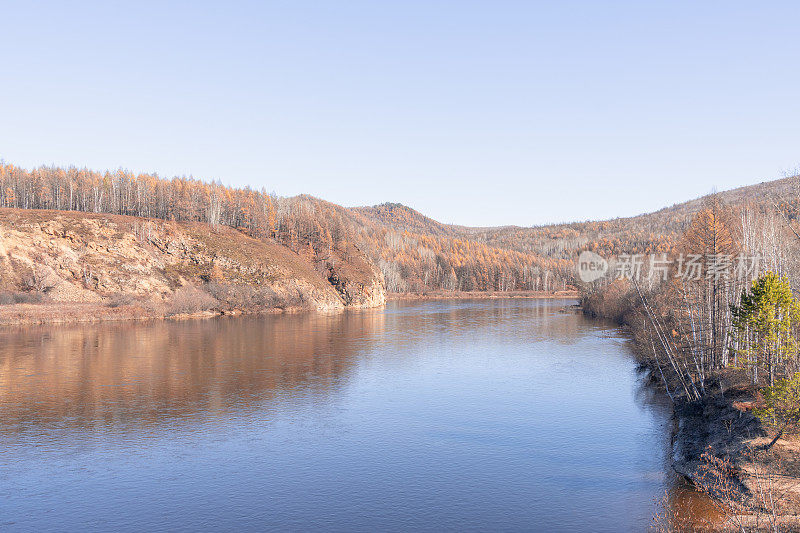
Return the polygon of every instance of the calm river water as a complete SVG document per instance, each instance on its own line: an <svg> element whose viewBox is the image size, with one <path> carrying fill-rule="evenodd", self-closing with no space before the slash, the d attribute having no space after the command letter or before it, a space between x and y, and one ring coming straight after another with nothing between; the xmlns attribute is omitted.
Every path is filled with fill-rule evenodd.
<svg viewBox="0 0 800 533"><path fill-rule="evenodd" d="M309 531L640 531L648 528L656 501L668 491L675 502L683 497L668 472L669 406L642 385L623 335L613 326L559 310L570 302L522 299L391 303L385 308L329 316L312 314L190 321L31 328L0 331L0 530L18 531Z"/></svg>

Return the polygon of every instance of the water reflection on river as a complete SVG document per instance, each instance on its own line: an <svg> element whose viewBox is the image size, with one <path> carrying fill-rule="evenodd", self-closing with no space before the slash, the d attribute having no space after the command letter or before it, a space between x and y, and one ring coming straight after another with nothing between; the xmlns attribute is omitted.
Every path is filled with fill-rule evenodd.
<svg viewBox="0 0 800 533"><path fill-rule="evenodd" d="M686 500L666 471L669 436L669 410L663 399L642 385L624 339L613 326L559 310L568 302L540 300L481 300L389 304L388 308L331 315L309 314L195 321L0 330L0 528L15 530L379 530L464 530L637 531L645 529L664 490L672 491L673 500Z"/></svg>

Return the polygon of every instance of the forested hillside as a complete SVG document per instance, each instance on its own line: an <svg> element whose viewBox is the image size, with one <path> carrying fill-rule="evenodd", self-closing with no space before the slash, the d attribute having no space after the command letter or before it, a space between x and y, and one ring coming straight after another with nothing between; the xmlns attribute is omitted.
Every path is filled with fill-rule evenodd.
<svg viewBox="0 0 800 533"><path fill-rule="evenodd" d="M489 228L474 228L440 224L405 206L397 204L385 204L370 208L358 208L354 210L379 227L385 233L389 249L375 250L369 255L383 259L381 266L387 280L397 280L395 284L388 284L394 290L417 290L432 287L424 280L415 279L415 275L426 272L425 256L448 257L447 253L441 254L442 244L469 243L472 249L488 250L502 258L504 249L524 261L536 258L529 270L510 270L523 275L516 277L511 289L540 289L571 285L576 283L574 261L580 251L591 250L607 258L623 254L660 254L673 251L696 215L712 197L735 210L735 217L747 217L760 227L757 231L775 234L795 227L800 213L800 177L795 176L718 193L638 216L601 221L592 221L527 228L512 226ZM468 276L457 278L462 285L474 287ZM496 283L490 289L499 290L509 286Z"/></svg>
<svg viewBox="0 0 800 533"><path fill-rule="evenodd" d="M163 179L155 175L90 171L85 169L44 167L30 171L7 164L0 166L0 207L63 210L124 215L175 221L195 221L236 228L255 238L274 240L307 257L314 263L335 267L339 263L352 263L351 258L363 252L382 272L388 291L417 292L436 289L466 291L557 290L566 288L571 282L571 263L564 257L555 257L529 250L493 245L471 236L468 229L440 224L406 207L395 205L349 209L309 196L283 198L247 188L234 188L190 178Z"/></svg>
<svg viewBox="0 0 800 533"><path fill-rule="evenodd" d="M530 228L513 227L475 228L442 224L400 204L384 204L372 207L347 208L309 196L282 198L257 189L225 187L221 183L182 177L167 179L151 174L133 174L125 171L97 172L85 169L44 167L28 171L8 164L0 165L0 207L63 210L124 215L173 221L193 221L235 228L254 238L279 242L325 270L349 264L362 253L380 270L388 292L562 290L575 284L574 260L578 252L589 249L607 257L624 253L659 253L671 250L704 202L701 198L637 217L596 222L580 222ZM799 208L798 177L794 177L720 193L716 198L733 207L744 207L794 222Z"/></svg>
<svg viewBox="0 0 800 533"><path fill-rule="evenodd" d="M800 470L795 460L797 455L796 440L788 438L800 434L800 333L800 234L797 228L797 177L721 193L631 220L640 225L651 221L665 225L664 261L642 261L640 269L621 261L612 275L584 285L583 308L587 313L611 318L628 326L641 361L674 403L677 421L673 449L674 468L714 498L722 515L740 531L763 530L741 520L744 515L764 521L770 531L797 530L786 525L800 505Z"/></svg>

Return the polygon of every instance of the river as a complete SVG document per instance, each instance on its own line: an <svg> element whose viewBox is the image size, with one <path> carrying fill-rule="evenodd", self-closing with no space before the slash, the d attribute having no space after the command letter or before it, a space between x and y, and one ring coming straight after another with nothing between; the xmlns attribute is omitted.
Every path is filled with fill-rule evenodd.
<svg viewBox="0 0 800 533"><path fill-rule="evenodd" d="M667 493L672 502L685 500L685 492L669 472L670 408L664 399L643 384L624 335L613 325L562 310L570 301L512 299L389 303L385 308L329 315L315 313L175 322L119 323L1 330L0 340L0 529L7 531L589 531L642 531L649 525L657 502Z"/></svg>

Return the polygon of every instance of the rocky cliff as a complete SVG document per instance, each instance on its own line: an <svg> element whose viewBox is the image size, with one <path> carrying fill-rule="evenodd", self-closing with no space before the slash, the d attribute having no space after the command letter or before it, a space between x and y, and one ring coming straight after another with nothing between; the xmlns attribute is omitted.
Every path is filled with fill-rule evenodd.
<svg viewBox="0 0 800 533"><path fill-rule="evenodd" d="M233 228L188 222L175 222L124 216L55 211L0 209L0 305L6 308L15 304L94 304L111 308L128 307L140 309L140 314L159 316L180 314L258 312L272 309L305 308L329 311L348 307L369 307L384 304L385 296L380 274L356 248L333 254L324 261L302 256L275 242L253 238Z"/></svg>

